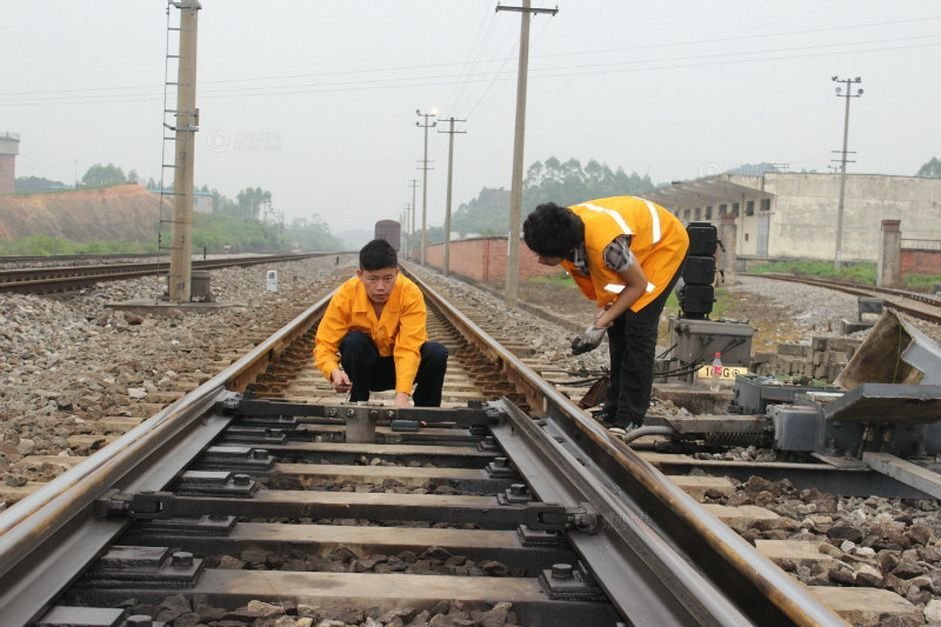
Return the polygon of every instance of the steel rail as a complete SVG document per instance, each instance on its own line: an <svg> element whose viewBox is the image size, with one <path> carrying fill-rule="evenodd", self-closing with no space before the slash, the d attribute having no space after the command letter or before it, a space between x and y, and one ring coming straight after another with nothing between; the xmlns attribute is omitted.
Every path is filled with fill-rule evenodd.
<svg viewBox="0 0 941 627"><path fill-rule="evenodd" d="M816 286L834 290L858 296L877 297L881 295L889 306L917 318L937 324L941 324L941 299L925 294L890 288L862 285L843 281L774 273L738 273L745 276L785 281ZM936 308L938 312L933 312L904 303L900 298L912 300ZM887 295L895 298L884 298Z"/></svg>
<svg viewBox="0 0 941 627"><path fill-rule="evenodd" d="M4 270L0 270L0 290L31 291L40 291L56 287L80 287L91 283L125 279L164 273L169 270L170 264L166 262L148 263L109 264L76 266L65 266ZM193 270L207 270L235 266L243 266L301 260L313 257L321 257L335 253L304 253L300 254L281 255L205 260L193 260Z"/></svg>
<svg viewBox="0 0 941 627"><path fill-rule="evenodd" d="M744 540L707 512L627 447L609 438L605 431L571 402L425 285L427 299L446 315L462 334L501 365L504 375L522 389L531 405L548 414L563 435L573 435L593 458L600 451L596 470L617 470L630 476L617 482L571 470L572 480L607 503L602 513L614 518L603 536L642 549L634 553L649 568L660 569L660 579L645 597L664 599L663 594L681 582L687 586L672 592L674 602L690 605L687 613L701 623L736 622L742 614L755 623L843 624L782 571L756 553ZM330 300L327 296L231 366L98 453L0 515L0 602L5 623L18 624L33 621L96 554L123 530L126 522L95 518L94 503L116 488L135 491L160 489L225 426L220 419L210 425L200 416L230 390L241 390L297 337L309 331ZM626 591L606 580L605 588L622 611L627 598L638 598L638 591ZM542 463L564 456L542 440ZM575 539L583 556L591 556L594 539L590 537ZM712 550L675 550L684 542L707 546ZM711 585L688 567L694 563L708 573ZM632 499L642 506L617 513L617 508L630 505ZM725 598L712 598L714 585ZM570 456L584 462L585 451ZM645 545L637 547L640 535Z"/></svg>
<svg viewBox="0 0 941 627"><path fill-rule="evenodd" d="M463 314L455 309L416 276L412 278L422 287L428 300L469 340L497 363L501 374L523 391L530 406L555 421L559 429L569 435L599 468L620 479L618 486L606 485L608 496L619 491L638 506L630 521L648 521L665 541L658 550L668 546L685 553L685 562L697 565L728 600L732 598L740 612L758 624L845 625L844 621L809 594L802 586L774 564L627 446L613 438L594 420ZM710 600L711 587L697 589L703 578L690 576L683 580L682 573L659 571L667 587L683 583L684 589L675 591L677 603L695 602L702 612L717 606ZM631 595L618 595L617 589L606 589L615 604L630 602ZM634 544L638 555L649 556L649 550ZM676 559L664 558L664 563L678 564ZM649 594L655 597L658 592L652 589Z"/></svg>
<svg viewBox="0 0 941 627"><path fill-rule="evenodd" d="M116 488L138 491L161 489L223 430L229 420L204 421L202 415L231 391L241 391L296 338L306 333L319 320L329 301L328 296L314 304L251 351L197 388L65 473L0 514L0 616L4 625L26 624L38 618L65 587L78 576L85 565L121 533L128 522L96 518L95 502Z"/></svg>

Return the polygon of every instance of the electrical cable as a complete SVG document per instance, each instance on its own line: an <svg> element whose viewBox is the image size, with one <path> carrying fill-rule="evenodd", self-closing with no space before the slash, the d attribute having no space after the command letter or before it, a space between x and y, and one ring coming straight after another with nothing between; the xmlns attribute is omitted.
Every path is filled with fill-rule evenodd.
<svg viewBox="0 0 941 627"><path fill-rule="evenodd" d="M614 63L625 67L611 69L609 64L582 65L548 69L530 68L530 79L564 78L639 72L653 72L709 66L786 60L825 56L871 53L925 48L940 46L941 42L923 44L864 49L838 50L768 57L720 59L698 63L685 63L648 67L630 67L629 63ZM246 93L250 88L244 88L233 91L211 90L201 96L208 99L225 98L242 98L351 92L375 89L397 89L446 85L454 82L455 75L417 76L390 79L374 79L367 81L347 81L336 83L270 86L263 93ZM68 104L72 105L95 104L140 103L154 101L160 94L118 95L96 98L91 95L81 96L76 99L65 98L29 99L19 101L0 98L0 107L27 106L39 106L53 104ZM509 80L513 77L500 69L489 81L483 95L468 113L469 116L479 105L496 80ZM487 82L486 77L467 82ZM664 63L664 59L641 63ZM679 59L701 59L703 55ZM805 50L807 46L791 48L795 50ZM761 51L747 54L768 54ZM743 53L729 53L734 57ZM558 73L560 69L573 71ZM852 43L836 45L856 45ZM595 71L589 71L593 68L600 68ZM413 81L404 83L395 81Z"/></svg>

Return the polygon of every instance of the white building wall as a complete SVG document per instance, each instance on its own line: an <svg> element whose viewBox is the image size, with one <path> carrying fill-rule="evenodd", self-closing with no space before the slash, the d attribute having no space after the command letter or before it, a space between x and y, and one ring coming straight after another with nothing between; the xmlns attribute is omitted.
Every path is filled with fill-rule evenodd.
<svg viewBox="0 0 941 627"><path fill-rule="evenodd" d="M712 222L718 225L720 204L727 204L729 213L738 202L737 233L737 251L740 256L759 256L760 222L767 219L768 229L767 257L776 258L798 258L832 260L835 254L837 214L840 183L840 174L794 173L768 173L762 176L743 176L727 175L694 181L689 183L727 182L739 186L735 191L722 192L722 185L713 186L723 197L699 201L670 202L669 191L660 200L686 222L694 220L696 207L701 207L700 219L705 220L705 206L713 206ZM902 238L941 240L941 179L863 174L848 174L845 193L842 250L843 260L877 260L881 223L885 219L901 219ZM749 216L748 202L754 202L754 209ZM772 195L764 205L761 198L768 194ZM747 189L755 189L754 196Z"/></svg>
<svg viewBox="0 0 941 627"><path fill-rule="evenodd" d="M849 174L847 178L844 204L842 258L849 261L855 260L876 261L878 254L881 223L883 219L900 219L903 238L941 239L941 179L861 174ZM834 258L835 252L840 176L836 174L769 174L765 175L765 190L775 194L772 212L769 257L797 257L828 260Z"/></svg>

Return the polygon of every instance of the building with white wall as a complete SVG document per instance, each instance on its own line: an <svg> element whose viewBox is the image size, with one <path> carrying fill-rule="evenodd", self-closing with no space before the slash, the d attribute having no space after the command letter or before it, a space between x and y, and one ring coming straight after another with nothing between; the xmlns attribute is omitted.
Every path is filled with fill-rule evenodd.
<svg viewBox="0 0 941 627"><path fill-rule="evenodd" d="M758 176L726 174L685 181L662 186L643 196L669 209L684 222L706 221L718 224L720 216L727 213L734 215L737 228L736 252L742 257L771 258L793 258L833 260L835 253L840 174L769 172ZM941 240L941 179L932 178L867 174L848 174L845 192L841 259L845 261L876 261L878 254L882 219L900 220L903 239Z"/></svg>
<svg viewBox="0 0 941 627"><path fill-rule="evenodd" d="M0 194L12 194L15 190L15 162L20 140L18 134L6 132L0 135Z"/></svg>

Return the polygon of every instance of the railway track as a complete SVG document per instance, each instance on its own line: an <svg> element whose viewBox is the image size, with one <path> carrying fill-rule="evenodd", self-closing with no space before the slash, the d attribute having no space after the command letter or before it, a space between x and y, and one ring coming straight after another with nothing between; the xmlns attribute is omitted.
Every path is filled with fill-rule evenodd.
<svg viewBox="0 0 941 627"><path fill-rule="evenodd" d="M426 287L432 336L448 345L451 355L443 409L429 410L341 405L309 366L310 337L327 300L320 301L224 371L0 515L0 611L4 624L75 624L90 612L118 621L132 613L250 621L267 611L319 617L350 612L355 624L400 610L405 623L438 613L497 622L501 616L528 625L675 624L838 624L839 618L628 447L616 441L515 354Z"/></svg>
<svg viewBox="0 0 941 627"><path fill-rule="evenodd" d="M941 298L934 295L891 288L872 286L866 286L849 282L794 275L771 273L756 274L747 273L743 275L748 276L793 282L817 286L863 297L876 298L883 300L885 305L914 317L936 324L941 324Z"/></svg>
<svg viewBox="0 0 941 627"><path fill-rule="evenodd" d="M0 270L0 291L11 291L27 293L41 293L56 292L80 289L99 282L119 280L166 273L170 266L169 262L74 265L51 267L36 267ZM301 254L273 255L203 260L193 260L192 270L208 270L236 266L244 266L300 260L313 257L320 257L335 253L299 253Z"/></svg>

